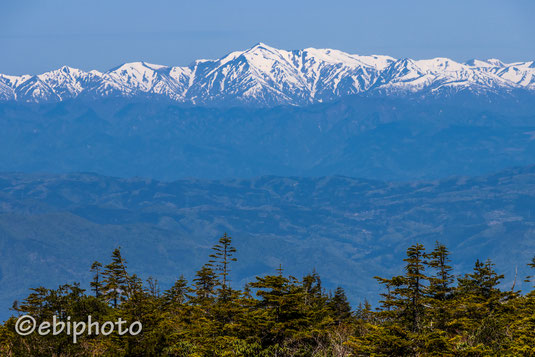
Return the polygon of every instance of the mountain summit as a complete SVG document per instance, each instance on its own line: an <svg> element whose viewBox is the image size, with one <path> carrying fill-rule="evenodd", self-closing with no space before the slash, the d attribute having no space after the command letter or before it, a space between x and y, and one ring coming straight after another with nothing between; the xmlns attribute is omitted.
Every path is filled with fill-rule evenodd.
<svg viewBox="0 0 535 357"><path fill-rule="evenodd" d="M183 103L207 105L237 105L242 104L260 106L287 105L303 105L334 100L343 96L355 94L406 95L417 94L423 96L449 95L466 91L478 94L506 94L516 90L535 92L535 61L504 63L498 59L472 60L462 63L446 58L435 58L426 60L398 59L380 55L365 56L355 55L336 50L311 48L289 51L277 49L259 42L250 49L230 53L218 60L198 60L186 67L173 67L140 62L126 63L103 73L94 70L89 72L65 66L59 69L33 76L29 75L15 76L0 74L0 101L43 102L54 102L80 97L94 98L109 97L158 97Z"/></svg>

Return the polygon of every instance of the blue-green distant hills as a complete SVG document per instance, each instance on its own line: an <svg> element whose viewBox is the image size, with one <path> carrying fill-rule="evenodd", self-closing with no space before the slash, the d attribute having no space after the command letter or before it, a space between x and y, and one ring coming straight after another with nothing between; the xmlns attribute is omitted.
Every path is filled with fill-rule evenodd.
<svg viewBox="0 0 535 357"><path fill-rule="evenodd" d="M106 175L124 177L138 176L169 180L191 177L217 179L268 175L291 176L321 176L340 175L386 180L438 179L454 175L477 175L494 172L510 167L535 164L535 96L521 92L512 97L463 95L439 99L376 97L348 97L333 103L301 107L248 108L244 107L225 108L187 107L164 101L127 101L116 99L93 101L76 100L45 104L24 104L8 102L0 104L0 171L60 173L75 172L94 172Z"/></svg>
<svg viewBox="0 0 535 357"><path fill-rule="evenodd" d="M259 274L274 272L281 265L286 271L299 276L314 269L321 274L326 289L343 285L354 302L370 297L378 290L373 275L389 276L400 271L399 262L409 244L420 241L430 248L437 239L451 248L456 273L468 271L476 258L493 258L499 271L508 274L504 284L511 284L518 266L517 288L527 273L525 265L535 253L535 166L529 166L471 178L464 177L409 183L394 183L337 176L312 178L267 176L250 179L211 180L187 179L169 182L137 178L124 179L83 173L59 175L8 173L0 174L0 252L1 316L5 317L12 300L26 296L28 288L43 285L51 287L65 282L80 281L86 285L90 279L89 266L95 260L107 261L112 249L120 245L132 271L146 278L153 275L167 288L181 273L189 278L207 259L210 247L223 232L231 233L238 251L232 274L233 284L241 285Z"/></svg>
<svg viewBox="0 0 535 357"><path fill-rule="evenodd" d="M298 276L316 268L328 289L342 284L353 302L377 295L373 276L396 274L406 246L419 240L429 246L438 239L452 249L456 272L468 271L475 258L492 258L507 276L504 284L511 284L518 266L517 287L527 273L525 265L535 253L535 96L525 91L511 91L506 94L461 92L446 96L421 97L418 93L401 97L384 95L348 96L332 102L307 106L235 107L188 106L164 99L78 98L48 103L24 103L9 101L0 103L0 185L0 272L2 317L13 300L25 296L29 287L77 281L87 284L90 278L89 267L94 260L106 260L113 249L120 244L133 272L146 278L152 274L166 287L182 273L189 279L206 260L209 248L224 231L232 235L239 253L232 275L234 284L243 284L256 275L272 272L280 266Z"/></svg>

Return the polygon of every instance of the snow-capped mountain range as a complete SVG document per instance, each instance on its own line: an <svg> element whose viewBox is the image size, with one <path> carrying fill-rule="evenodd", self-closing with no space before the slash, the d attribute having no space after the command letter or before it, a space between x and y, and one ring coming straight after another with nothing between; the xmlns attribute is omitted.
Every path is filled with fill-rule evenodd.
<svg viewBox="0 0 535 357"><path fill-rule="evenodd" d="M173 67L140 62L127 63L103 73L95 70L87 72L66 66L43 74L15 76L0 74L0 101L45 102L61 101L79 97L84 98L115 97L161 97L183 103L208 105L229 104L246 104L268 106L284 104L299 105L330 101L345 95L375 93L391 95L418 94L423 95L449 94L465 91L481 94L496 93L509 93L517 89L535 92L535 61L504 63L496 59L476 60L460 63L447 58L437 58L425 60L400 59L379 55L366 56L354 55L331 49L280 50L260 43L247 50L234 52L216 60L198 60L186 67Z"/></svg>

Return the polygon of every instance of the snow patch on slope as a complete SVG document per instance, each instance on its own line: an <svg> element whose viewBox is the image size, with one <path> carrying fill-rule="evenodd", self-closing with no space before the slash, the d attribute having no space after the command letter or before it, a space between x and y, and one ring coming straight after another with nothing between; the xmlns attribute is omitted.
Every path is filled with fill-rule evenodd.
<svg viewBox="0 0 535 357"><path fill-rule="evenodd" d="M36 102L47 101L60 101L80 96L99 97L113 96L132 97L140 96L161 97L176 101L197 104L235 104L274 105L285 104L298 105L333 100L342 96L361 93L410 94L435 95L467 90L478 93L498 93L510 91L514 89L535 90L535 65L533 61L527 62L505 63L497 59L480 60L476 59L461 63L442 57L422 60L400 59L377 55L365 56L350 54L338 50L309 48L291 51L277 49L261 42L249 49L232 52L217 60L198 60L185 67L172 67L144 62L126 63L103 73L94 70L87 72L66 66L35 76L26 75L18 76L0 75L0 100Z"/></svg>

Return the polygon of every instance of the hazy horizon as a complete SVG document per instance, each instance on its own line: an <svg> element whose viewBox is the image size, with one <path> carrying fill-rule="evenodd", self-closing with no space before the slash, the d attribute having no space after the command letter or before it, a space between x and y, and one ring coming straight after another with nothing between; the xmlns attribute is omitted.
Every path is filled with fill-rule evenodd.
<svg viewBox="0 0 535 357"><path fill-rule="evenodd" d="M479 59L496 58L506 62L529 61L535 59L535 44L532 40L535 30L529 14L535 13L535 2L522 0L513 2L485 1L434 3L418 0L401 3L394 1L376 3L342 0L325 7L318 1L296 2L283 2L279 0L266 4L238 1L222 3L207 0L195 2L158 1L149 5L140 1L106 3L99 0L88 4L54 0L44 3L29 1L22 3L5 3L0 5L0 45L4 51L0 61L0 73L15 75L41 73L66 65L84 70L105 71L122 63L138 61L176 66L186 66L198 58L215 59L233 51L247 49L259 41L280 49L333 48L352 54L367 55L387 55L397 58L423 59L437 57L446 57L462 62L475 58Z"/></svg>

